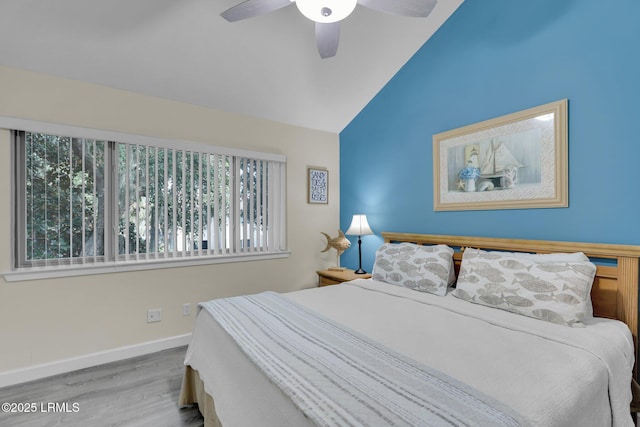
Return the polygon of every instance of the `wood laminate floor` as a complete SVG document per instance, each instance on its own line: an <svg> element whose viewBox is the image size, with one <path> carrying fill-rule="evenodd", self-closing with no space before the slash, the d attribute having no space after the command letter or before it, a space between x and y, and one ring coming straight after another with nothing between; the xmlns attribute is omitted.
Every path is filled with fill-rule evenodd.
<svg viewBox="0 0 640 427"><path fill-rule="evenodd" d="M0 388L0 403L15 404L13 409L28 404L33 413L17 413L5 412L5 405L0 412L0 427L78 426L98 427L109 426L147 426L160 427L203 426L203 420L196 406L179 409L177 404L183 373L183 363L186 347L181 347L148 355L102 365L10 387Z"/></svg>

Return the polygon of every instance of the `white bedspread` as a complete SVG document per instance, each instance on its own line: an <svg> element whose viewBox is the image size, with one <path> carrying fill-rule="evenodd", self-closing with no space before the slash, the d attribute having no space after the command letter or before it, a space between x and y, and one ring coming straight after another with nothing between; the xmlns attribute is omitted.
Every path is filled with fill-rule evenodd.
<svg viewBox="0 0 640 427"><path fill-rule="evenodd" d="M447 374L475 388L512 408L535 426L631 426L632 422L629 413L631 371L633 364L633 346L630 333L624 323L596 318L584 328L569 328L470 303L451 297L439 297L370 280L358 280L346 284L294 292L285 295L296 302L348 326L401 353ZM213 396L219 417L225 425L304 425L309 423L287 399L239 350L206 312L200 311L185 363L199 371L207 392Z"/></svg>
<svg viewBox="0 0 640 427"><path fill-rule="evenodd" d="M264 292L259 294L219 299L200 303L236 342L247 356L317 425L326 427L388 425L407 426L434 425L504 427L523 427L527 424L508 408L464 384L381 345L375 341L298 304L275 292Z"/></svg>

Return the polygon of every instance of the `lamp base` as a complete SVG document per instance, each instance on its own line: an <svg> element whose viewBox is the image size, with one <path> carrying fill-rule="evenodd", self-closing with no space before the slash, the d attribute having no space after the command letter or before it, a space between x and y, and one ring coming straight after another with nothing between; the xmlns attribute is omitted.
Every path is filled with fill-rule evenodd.
<svg viewBox="0 0 640 427"><path fill-rule="evenodd" d="M367 272L361 268L360 268L353 273L357 274L367 274Z"/></svg>

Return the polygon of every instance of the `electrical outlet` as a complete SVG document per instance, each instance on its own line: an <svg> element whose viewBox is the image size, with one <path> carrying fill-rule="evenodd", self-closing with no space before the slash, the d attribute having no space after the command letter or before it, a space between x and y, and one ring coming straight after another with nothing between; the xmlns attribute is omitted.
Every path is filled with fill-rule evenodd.
<svg viewBox="0 0 640 427"><path fill-rule="evenodd" d="M162 310L159 308L155 309L149 309L147 313L147 323L160 322L162 318Z"/></svg>
<svg viewBox="0 0 640 427"><path fill-rule="evenodd" d="M184 304L183 305L183 316L190 316L191 314L191 305L190 303L186 303Z"/></svg>

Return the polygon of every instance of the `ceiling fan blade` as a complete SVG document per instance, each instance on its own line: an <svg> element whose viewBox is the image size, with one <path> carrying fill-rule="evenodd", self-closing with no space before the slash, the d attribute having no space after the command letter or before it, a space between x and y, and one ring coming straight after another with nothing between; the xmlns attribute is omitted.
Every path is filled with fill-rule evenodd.
<svg viewBox="0 0 640 427"><path fill-rule="evenodd" d="M424 17L428 16L437 4L437 0L358 0L358 4L374 10L403 16L416 17Z"/></svg>
<svg viewBox="0 0 640 427"><path fill-rule="evenodd" d="M220 14L224 19L230 22L233 22L266 14L282 8L293 3L289 0L247 0L225 11Z"/></svg>
<svg viewBox="0 0 640 427"><path fill-rule="evenodd" d="M323 59L335 56L337 52L340 34L340 26L339 22L329 23L324 23L316 22L315 26L316 32L316 40L319 53Z"/></svg>

